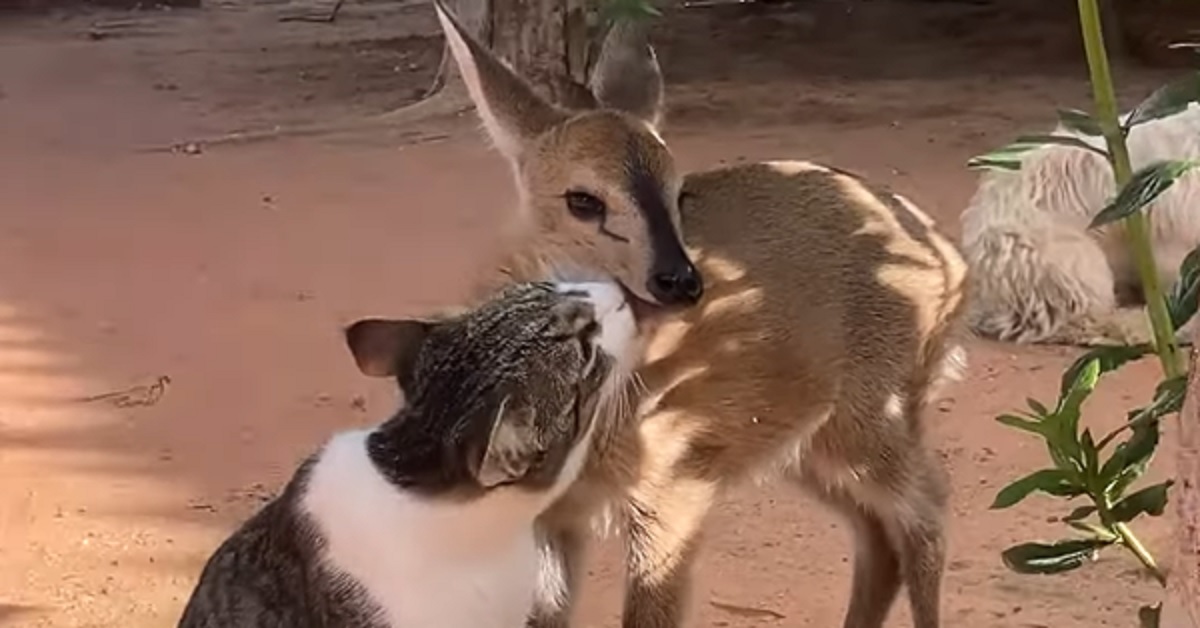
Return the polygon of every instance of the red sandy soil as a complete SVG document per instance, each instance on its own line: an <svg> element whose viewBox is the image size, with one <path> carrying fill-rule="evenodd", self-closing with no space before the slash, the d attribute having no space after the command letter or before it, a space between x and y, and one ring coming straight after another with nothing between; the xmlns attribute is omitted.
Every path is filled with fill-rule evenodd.
<svg viewBox="0 0 1200 628"><path fill-rule="evenodd" d="M392 384L359 376L340 341L339 327L360 316L422 314L462 298L471 268L487 258L492 235L514 207L508 172L467 117L429 126L199 148L198 155L146 149L237 130L334 120L378 112L413 100L434 73L440 45L430 6L350 0L336 24L280 23L278 16L323 8L243 0L209 0L203 11L81 12L0 16L0 623L9 626L173 626L203 562L225 534L257 507L331 431L376 421L395 403ZM1055 106L1086 106L1088 93L1070 12L1012 0L1004 9L931 3L817 3L780 9L716 8L673 12L659 36L672 107L668 138L688 169L745 159L792 157L820 159L860 172L911 196L957 234L957 216L975 184L965 160L1022 132L1047 128ZM1156 598L1156 586L1119 551L1072 575L1030 578L1006 571L998 552L1016 541L1064 536L1063 507L1039 496L1000 513L987 510L998 487L1046 462L1041 443L996 424L992 416L1022 405L1026 395L1049 400L1072 350L1019 348L979 342L972 344L970 375L928 414L935 444L955 480L945 604L947 626L1058 628L1132 625L1136 605ZM741 488L716 510L703 558L694 606L696 626L839 626L848 591L849 538L831 512L786 486ZM621 586L617 544L601 544L581 606L581 626L615 626ZM1142 362L1117 375L1089 404L1091 422L1111 426L1147 396L1158 376L1155 364ZM1118 74L1124 93L1134 99L1162 80L1163 74L1127 68ZM96 396L154 383L170 379L144 406ZM1140 526L1150 547L1169 555L1166 519ZM1170 431L1152 477L1170 474ZM891 626L908 625L907 611L899 607Z"/></svg>

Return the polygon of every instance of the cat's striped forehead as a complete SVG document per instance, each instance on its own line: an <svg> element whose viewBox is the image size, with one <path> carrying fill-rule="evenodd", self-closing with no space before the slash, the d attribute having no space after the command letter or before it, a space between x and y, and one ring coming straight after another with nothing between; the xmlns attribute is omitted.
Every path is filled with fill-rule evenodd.
<svg viewBox="0 0 1200 628"><path fill-rule="evenodd" d="M496 298L479 308L466 314L454 325L446 326L442 331L447 335L449 344L469 345L477 351L492 351L558 335L554 327L563 325L566 314L587 315L587 305L578 291L569 290L550 282L530 282L508 287Z"/></svg>
<svg viewBox="0 0 1200 628"><path fill-rule="evenodd" d="M477 396L484 396L494 389L520 386L553 388L567 383L585 362L576 335L578 328L594 319L594 310L586 294L550 282L519 284L508 288L498 297L458 318L439 325L422 347L413 378L413 402L444 403L453 400L464 401Z"/></svg>

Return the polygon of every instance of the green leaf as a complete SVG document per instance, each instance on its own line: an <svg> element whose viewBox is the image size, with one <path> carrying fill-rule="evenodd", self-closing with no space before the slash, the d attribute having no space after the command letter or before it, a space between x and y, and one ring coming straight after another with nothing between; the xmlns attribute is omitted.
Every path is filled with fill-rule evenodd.
<svg viewBox="0 0 1200 628"><path fill-rule="evenodd" d="M1159 382L1157 386L1151 403L1147 406L1132 411L1127 414L1127 421L1126 428L1134 429L1143 424L1155 421L1165 416L1181 411L1187 392L1187 374L1182 374ZM1104 448L1115 433L1100 443L1100 449Z"/></svg>
<svg viewBox="0 0 1200 628"><path fill-rule="evenodd" d="M1138 611L1139 628L1160 628L1162 604L1158 603L1153 605L1144 605L1140 607Z"/></svg>
<svg viewBox="0 0 1200 628"><path fill-rule="evenodd" d="M1160 433L1158 419L1142 423L1134 427L1129 440L1118 445L1100 472L1100 477L1105 486L1106 495L1113 499L1119 498L1127 487L1143 475L1153 455L1159 441Z"/></svg>
<svg viewBox="0 0 1200 628"><path fill-rule="evenodd" d="M1096 385L1105 362L1099 357L1093 356L1089 359L1078 361L1064 374L1063 383L1066 392L1060 399L1052 418L1046 421L1049 425L1046 435L1050 453L1058 468L1063 469L1075 468L1082 470L1081 444L1078 439L1078 428L1082 403L1089 397Z"/></svg>
<svg viewBox="0 0 1200 628"><path fill-rule="evenodd" d="M1005 425L1036 434L1044 435L1045 430L1045 426L1042 422L1024 418L1015 415L1007 414L996 417L997 421Z"/></svg>
<svg viewBox="0 0 1200 628"><path fill-rule="evenodd" d="M1102 156L1107 159L1108 155L1104 149L1090 144L1084 140L1070 135L1048 134L1039 134L1021 136L1011 143L996 150L970 159L967 164L969 168L978 169L991 169L1015 171L1020 170L1023 158L1026 153L1038 148L1051 145L1058 145L1084 149Z"/></svg>
<svg viewBox="0 0 1200 628"><path fill-rule="evenodd" d="M1167 160L1151 164L1135 172L1131 180L1119 192L1114 200L1100 211L1093 219L1090 226L1094 228L1123 219L1139 211L1151 203L1159 196L1171 187L1177 179L1200 165L1200 161L1188 160Z"/></svg>
<svg viewBox="0 0 1200 628"><path fill-rule="evenodd" d="M1158 89L1138 105L1133 110L1124 125L1125 129L1153 120L1169 116L1185 110L1190 103L1200 100L1200 73L1195 73L1172 82Z"/></svg>
<svg viewBox="0 0 1200 628"><path fill-rule="evenodd" d="M1076 484L1066 472L1060 469L1045 469L1033 473L1015 481L999 491L990 509L1002 509L1007 508L1018 503L1035 491L1041 491L1052 495L1066 497L1072 497L1085 493L1084 489Z"/></svg>
<svg viewBox="0 0 1200 628"><path fill-rule="evenodd" d="M1079 446L1073 435L1069 434L1067 430L1062 428L1062 422L1059 422L1051 434L1046 435L1048 452L1057 469L1069 474L1082 472L1082 465L1078 455Z"/></svg>
<svg viewBox="0 0 1200 628"><path fill-rule="evenodd" d="M1084 464L1084 470L1085 477L1096 477L1099 467L1099 451L1090 430L1085 429L1082 434L1080 442L1082 455Z"/></svg>
<svg viewBox="0 0 1200 628"><path fill-rule="evenodd" d="M1074 109L1060 109L1058 112L1058 117L1061 124L1068 129L1089 136L1103 136L1103 130L1099 123L1089 113Z"/></svg>
<svg viewBox="0 0 1200 628"><path fill-rule="evenodd" d="M1187 374L1182 374L1160 381L1156 387L1154 396L1155 400L1170 398L1172 399L1171 405L1164 411L1164 415L1170 413L1179 411L1182 407L1182 403L1187 391Z"/></svg>
<svg viewBox="0 0 1200 628"><path fill-rule="evenodd" d="M1041 403L1035 399L1027 397L1026 402L1029 408L1039 417L1044 417L1049 414L1049 410Z"/></svg>
<svg viewBox="0 0 1200 628"><path fill-rule="evenodd" d="M1160 381L1156 387L1152 403L1148 406L1132 412L1127 416L1130 423L1151 421L1181 411L1187 392L1187 375L1184 374Z"/></svg>
<svg viewBox="0 0 1200 628"><path fill-rule="evenodd" d="M1107 160L1108 156L1107 151L1091 144L1077 137L1066 135L1048 134L1023 135L1016 139L1014 144L1039 146L1056 145L1078 148L1092 152L1103 157Z"/></svg>
<svg viewBox="0 0 1200 628"><path fill-rule="evenodd" d="M970 159L967 163L968 167L974 169L988 169L1017 171L1021 169L1023 155L1032 150L1038 148L1041 144L1024 144L1015 142L994 151Z"/></svg>
<svg viewBox="0 0 1200 628"><path fill-rule="evenodd" d="M1114 522L1129 522L1143 513L1155 517L1162 516L1168 501L1168 490L1173 485L1173 481L1168 481L1144 488L1126 497L1112 507L1110 511Z"/></svg>
<svg viewBox="0 0 1200 628"><path fill-rule="evenodd" d="M1019 157L998 154L992 153L971 158L967 163L967 167L971 169L984 170L1020 171L1022 163Z"/></svg>
<svg viewBox="0 0 1200 628"><path fill-rule="evenodd" d="M1094 388L1096 378L1100 375L1113 371L1127 363L1141 358L1153 352L1153 347L1149 344L1139 344L1137 345L1117 345L1096 347L1086 352L1074 361L1063 374L1060 387L1060 395L1066 397L1074 387L1087 384L1087 380L1083 378L1085 368L1093 361L1098 361L1098 370L1088 389Z"/></svg>
<svg viewBox="0 0 1200 628"><path fill-rule="evenodd" d="M1112 542L1101 539L1071 539L1052 544L1026 543L1014 546L1004 551L1002 557L1005 565L1017 573L1032 574L1054 574L1073 570L1094 559L1099 550Z"/></svg>
<svg viewBox="0 0 1200 628"><path fill-rule="evenodd" d="M1061 520L1065 522L1074 522L1079 521L1093 514L1097 511L1097 507L1093 505L1085 505L1076 508Z"/></svg>
<svg viewBox="0 0 1200 628"><path fill-rule="evenodd" d="M1104 359L1099 355L1091 355L1095 349L1072 364L1064 374L1062 384L1062 395L1055 413L1062 412L1063 408L1077 407L1095 387L1105 365ZM1111 349L1118 349L1121 347L1113 347Z"/></svg>
<svg viewBox="0 0 1200 628"><path fill-rule="evenodd" d="M1173 328L1178 330L1194 316L1200 303L1200 246L1190 252L1181 263L1176 281L1172 286L1167 296L1167 305Z"/></svg>

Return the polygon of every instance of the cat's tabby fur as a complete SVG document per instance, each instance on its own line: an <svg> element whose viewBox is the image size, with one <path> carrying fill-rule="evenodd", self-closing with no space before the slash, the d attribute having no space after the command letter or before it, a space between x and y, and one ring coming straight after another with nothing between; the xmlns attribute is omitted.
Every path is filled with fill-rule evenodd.
<svg viewBox="0 0 1200 628"><path fill-rule="evenodd" d="M406 395L405 405L379 427L340 433L302 464L284 491L226 540L209 560L180 621L181 628L279 627L520 628L530 610L539 572L533 520L572 483L582 467L593 434L634 366L636 326L619 286L605 283L561 284L518 284L480 307L454 318L433 322L366 319L347 328L346 339L362 369L399 378Z"/></svg>

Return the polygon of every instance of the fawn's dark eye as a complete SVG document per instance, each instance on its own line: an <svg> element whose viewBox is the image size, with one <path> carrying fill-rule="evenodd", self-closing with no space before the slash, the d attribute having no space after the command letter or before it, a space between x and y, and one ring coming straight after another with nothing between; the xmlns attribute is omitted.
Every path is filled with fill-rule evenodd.
<svg viewBox="0 0 1200 628"><path fill-rule="evenodd" d="M573 216L580 220L596 220L604 218L607 208L603 201L589 193L577 191L569 191L564 196L566 203L568 209Z"/></svg>

